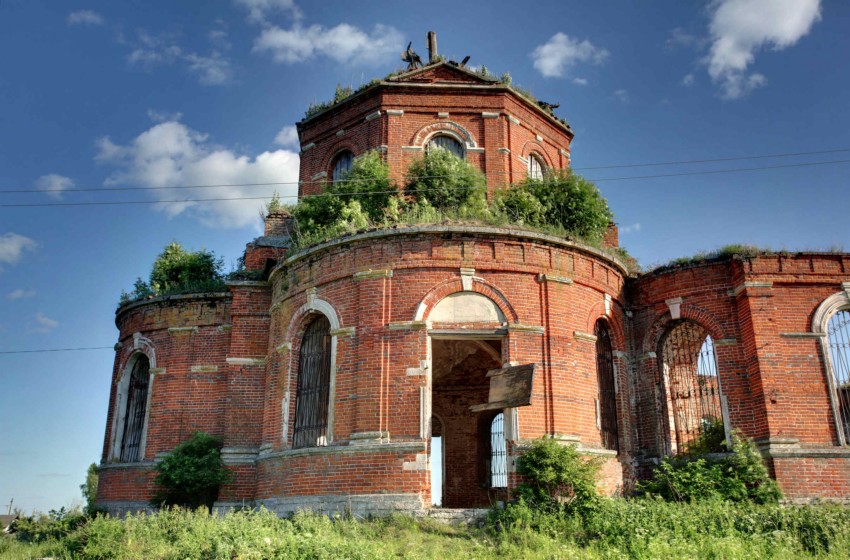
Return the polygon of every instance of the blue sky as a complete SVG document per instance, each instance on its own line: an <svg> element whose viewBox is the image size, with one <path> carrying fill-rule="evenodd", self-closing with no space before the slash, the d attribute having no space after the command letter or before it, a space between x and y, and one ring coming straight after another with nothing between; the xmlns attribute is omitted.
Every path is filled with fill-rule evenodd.
<svg viewBox="0 0 850 560"><path fill-rule="evenodd" d="M573 166L600 186L621 226L621 243L645 266L731 243L747 243L792 250L841 248L848 238L846 160L850 160L850 34L850 4L837 0L746 0L629 2L539 1L527 6L511 2L432 2L248 0L191 2L40 2L4 0L0 10L0 192L0 204L0 352L110 346L118 339L113 315L121 290L130 290L136 276L146 277L153 259L170 240L215 251L231 266L258 231L260 200L196 203L153 202L191 199L269 196L275 187L124 190L130 188L296 181L298 144L291 128L311 102L328 100L337 84L356 86L401 67L400 54L410 40L423 55L427 30L437 31L440 54L503 73L544 100L562 104L556 112L574 127ZM44 510L77 500L87 465L100 458L113 358L112 350L0 354L0 511L12 500L25 510ZM818 154L684 164L671 163L805 152ZM44 206L138 200L145 204ZM294 193L294 184L276 186L283 196Z"/></svg>

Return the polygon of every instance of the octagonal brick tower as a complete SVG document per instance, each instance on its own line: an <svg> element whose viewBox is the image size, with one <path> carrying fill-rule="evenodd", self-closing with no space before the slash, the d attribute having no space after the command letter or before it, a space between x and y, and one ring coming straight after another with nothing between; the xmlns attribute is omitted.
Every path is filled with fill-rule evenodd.
<svg viewBox="0 0 850 560"><path fill-rule="evenodd" d="M458 153L485 174L490 194L497 187L521 181L529 174L529 170L566 169L570 164L570 143L574 135L570 127L536 102L496 79L483 76L451 62L437 62L369 85L346 99L297 123L301 146L300 195L318 194L326 182L332 180L339 165L370 150L384 151L391 178L401 184L407 167L433 142L450 144Z"/></svg>

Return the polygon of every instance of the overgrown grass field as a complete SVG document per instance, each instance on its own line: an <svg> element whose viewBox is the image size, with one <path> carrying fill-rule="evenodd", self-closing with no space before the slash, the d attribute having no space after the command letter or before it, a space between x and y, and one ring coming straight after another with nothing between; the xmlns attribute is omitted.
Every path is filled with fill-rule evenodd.
<svg viewBox="0 0 850 560"><path fill-rule="evenodd" d="M237 512L218 517L201 510L170 509L151 515L131 516L123 520L99 516L58 537L47 532L0 538L0 558L8 559L49 557L65 559L358 559L388 558L437 559L462 558L491 559L522 558L538 559L561 558L850 558L850 508L825 505L801 507L728 502L712 500L691 503L665 502L658 499L602 500L594 510L583 514L543 513L521 503L506 510L494 511L482 527L450 526L403 516L370 520L302 514L284 520L265 510Z"/></svg>

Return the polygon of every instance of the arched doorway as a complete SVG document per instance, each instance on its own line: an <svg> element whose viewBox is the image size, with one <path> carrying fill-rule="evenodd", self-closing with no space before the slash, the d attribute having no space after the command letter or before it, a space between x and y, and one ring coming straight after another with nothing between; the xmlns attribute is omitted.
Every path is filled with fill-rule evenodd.
<svg viewBox="0 0 850 560"><path fill-rule="evenodd" d="M472 412L471 407L488 401L490 382L486 373L503 366L504 316L494 302L481 294L470 292L460 292L446 297L435 306L428 317L431 322L431 414L440 419L439 423L432 420L432 451L438 436L442 454L441 467L442 506L452 508L485 507L491 505L494 491L491 468L493 455L492 424L497 412L491 411ZM432 485L435 484L436 476L432 476ZM505 485L500 477L496 482ZM432 469L438 466L432 460ZM436 489L432 486L432 497Z"/></svg>

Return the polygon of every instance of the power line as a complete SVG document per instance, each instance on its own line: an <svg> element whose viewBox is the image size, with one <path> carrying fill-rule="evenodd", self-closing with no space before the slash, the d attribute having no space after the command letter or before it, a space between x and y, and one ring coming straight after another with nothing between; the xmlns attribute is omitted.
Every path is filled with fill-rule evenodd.
<svg viewBox="0 0 850 560"><path fill-rule="evenodd" d="M91 192L109 192L139 190L165 190L249 187L298 185L300 181L279 181L277 182L243 183L211 184L135 187L91 187L68 189L10 189L0 190L0 194L62 193ZM816 155L850 152L850 148L817 151L773 154L694 160L684 160L664 162L633 164L618 164L584 167L570 167L574 171L651 167L735 161ZM371 179L343 179L335 182L348 182L367 181ZM422 176L422 178L442 178L446 175ZM510 175L510 172L504 172L500 174ZM324 181L315 181L311 183L319 183Z"/></svg>
<svg viewBox="0 0 850 560"><path fill-rule="evenodd" d="M260 196L256 197L237 197L165 200L121 201L66 202L54 203L28 203L0 204L0 207L54 207L131 205L193 203L231 201L258 200L270 200L272 196ZM638 180L659 178L721 174L791 168L809 167L850 163L850 159L829 161L742 168L675 173L617 177L609 178L589 178L588 180L597 183L609 181ZM350 196L399 193L399 189L382 191L371 191L367 193L324 193L312 195L305 195L300 198L313 197ZM404 192L428 192L441 189L413 189ZM299 197L296 195L286 195L278 197L289 199Z"/></svg>
<svg viewBox="0 0 850 560"><path fill-rule="evenodd" d="M114 346L105 346L101 347L83 347L69 348L47 349L23 350L0 351L0 354L11 354L34 353L66 352L67 351L77 351L98 350L109 349L114 350Z"/></svg>

